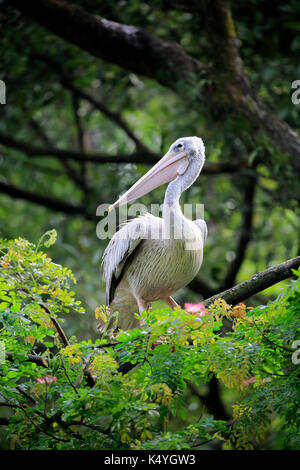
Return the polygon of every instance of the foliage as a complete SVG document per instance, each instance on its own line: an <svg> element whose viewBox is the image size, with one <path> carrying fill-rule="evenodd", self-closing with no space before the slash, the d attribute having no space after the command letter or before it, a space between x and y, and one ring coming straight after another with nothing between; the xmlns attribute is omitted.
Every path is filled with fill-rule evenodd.
<svg viewBox="0 0 300 470"><path fill-rule="evenodd" d="M179 136L200 135L206 145L206 162L198 181L181 196L181 203L204 204L209 236L205 248L203 265L195 281L174 295L179 304L198 302L251 277L255 273L299 254L300 177L289 155L279 149L277 131L267 137L263 124L249 118L228 97L229 86L250 84L253 91L271 110L261 113L266 124L271 115L286 122L295 133L299 132L299 104L292 103L292 81L300 79L299 1L275 2L270 0L245 2L201 2L118 0L53 2L53 6L75 4L89 13L117 23L142 28L146 35L130 35L135 42L140 41L142 61L126 60L122 46L115 58L108 46L104 61L41 26L38 10L33 19L12 7L13 2L0 1L1 49L0 78L6 83L6 106L0 105L0 236L10 241L1 240L0 276L1 332L7 351L7 361L1 368L3 393L8 404L1 406L1 425L9 419L8 433L4 439L4 426L0 426L0 447L33 448L129 448L173 448L191 446L206 448L298 448L295 414L298 406L296 364L292 364L299 315L298 282L288 285L284 280L246 301L253 309L216 303L205 316L193 304L194 316L178 310L176 317L159 302L145 319L145 328L113 338L108 330L101 339L95 329L95 319L105 319L105 287L100 275L100 260L107 241L96 238L96 205L112 202L149 169L148 156L156 162ZM184 64L174 71L183 78L175 85L176 76L171 76L172 89L162 85L173 57L167 55L163 69L152 62L155 51L146 39L149 33L174 45L174 60L180 48L208 72L191 81ZM217 11L210 22L209 9L230 4L237 37L233 42L243 62L234 61L244 73L244 79L236 80L230 69ZM163 202L165 187L161 187L140 199L147 205ZM148 65L152 79L138 72L140 64ZM281 138L287 143L294 134L284 131ZM89 39L89 30L83 36L78 29L73 37ZM55 228L59 236L53 230L37 242L38 235ZM66 20L64 30L71 30ZM41 253L46 247L50 256ZM281 293L275 302L266 304Z"/></svg>
<svg viewBox="0 0 300 470"><path fill-rule="evenodd" d="M1 2L0 78L7 84L7 104L0 109L0 133L41 148L55 148L81 151L81 155L100 154L110 157L126 155L133 151L134 143L118 123L68 88L68 80L97 100L110 111L117 112L141 143L152 152L162 155L173 141L181 136L196 135L202 136L206 146L207 163L238 162L249 156L249 168L242 167L238 172L202 173L198 183L181 196L181 202L204 203L209 235L200 276L217 292L233 260L241 258L238 249L239 237L247 207L244 197L245 184L254 173L257 178L255 192L255 210L252 227L247 229L250 239L245 257L236 277L241 282L257 271L297 255L298 250L299 216L299 176L280 152L255 128L250 130L247 120L216 108L215 86L208 83L211 99L204 101L194 100L193 106L178 94L145 77L96 58L60 38L10 7L8 2ZM104 285L99 283L99 262L106 243L95 236L95 208L102 202L111 203L148 169L142 155L139 164L94 163L62 160L49 153L45 156L28 155L19 148L5 146L2 141L0 152L1 182L31 193L21 200L0 188L0 235L9 239L18 236L35 241L38 234L54 226L61 236L51 252L59 263L71 267L78 281L76 288L85 307L91 309L104 302ZM240 44L240 52L249 79L263 100L296 131L299 127L299 106L291 102L291 82L300 78L299 45L299 2L252 1L248 2L231 2ZM217 49L212 41L213 35L206 31L206 2L198 2L199 11L180 9L181 2L142 2L138 0L96 1L77 0L70 2L81 6L90 12L120 23L141 27L163 39L181 44L185 51L205 64L210 64ZM84 206L94 220L84 220L82 214L65 214L60 201ZM82 318L67 326L78 336L94 335L94 331ZM199 288L194 292L192 287L177 294L176 301L199 301ZM148 205L162 202L165 188L159 188L141 201ZM39 202L39 194L59 202L47 208L45 199ZM277 296L279 288L275 285L267 292ZM66 80L61 80L60 69L65 72ZM253 299L252 303L257 304L262 299ZM58 67L51 67L53 61Z"/></svg>
<svg viewBox="0 0 300 470"><path fill-rule="evenodd" d="M300 268L295 274L295 278L274 302L252 309L246 308L243 303L232 307L220 299L206 309L190 313L178 307L175 311L158 309L142 314L143 327L128 332L107 330L104 335L94 341L87 339L80 342L75 336L68 340L62 329L65 314L75 311L79 314L85 312L71 289L75 279L71 271L51 261L39 248L43 244L45 248L55 241L56 235L53 231L42 237L37 247L24 239L0 240L0 307L1 340L5 345L7 360L1 366L0 384L1 410L8 409L7 439L11 448L32 449L198 449L219 443L223 448L246 449L255 447L299 448L299 367L293 344L299 334L300 324ZM199 384L208 382L214 374L227 389L235 392L236 398L232 405L233 419L227 422L215 419L206 412L194 417L193 422L176 430L171 430L172 418L185 416L187 412L185 394L189 383ZM107 314L106 307L99 306L95 315L104 319Z"/></svg>

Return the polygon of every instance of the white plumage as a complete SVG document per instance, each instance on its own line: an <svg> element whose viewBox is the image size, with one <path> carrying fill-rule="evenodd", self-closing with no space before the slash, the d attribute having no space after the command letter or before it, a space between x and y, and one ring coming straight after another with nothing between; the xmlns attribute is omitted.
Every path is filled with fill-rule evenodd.
<svg viewBox="0 0 300 470"><path fill-rule="evenodd" d="M118 312L118 327L126 330L138 326L139 321L133 314L148 309L152 301L163 299L172 308L177 305L171 296L177 291L188 284L195 277L201 266L203 257L203 247L206 241L207 233L207 227L205 221L201 219L191 221L183 216L179 203L180 194L192 184L198 176L204 163L204 147L201 139L194 137L178 139L171 147L169 151L161 161L140 180L121 198L113 206L121 205L125 201L132 201L164 182L172 180L166 191L162 218L156 217L148 213L126 223L114 235L103 254L103 271L106 284L106 302L109 306L111 313Z"/></svg>

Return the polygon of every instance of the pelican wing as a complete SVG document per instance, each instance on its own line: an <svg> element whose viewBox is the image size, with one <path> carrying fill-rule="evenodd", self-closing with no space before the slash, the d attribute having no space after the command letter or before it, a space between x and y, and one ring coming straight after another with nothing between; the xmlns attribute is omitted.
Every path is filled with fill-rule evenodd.
<svg viewBox="0 0 300 470"><path fill-rule="evenodd" d="M108 305L113 301L115 290L119 282L127 260L144 238L147 238L148 229L149 223L152 218L157 219L150 214L146 214L130 221L123 225L119 231L115 233L105 250L103 256L102 265L103 263L103 276L106 282L106 304Z"/></svg>

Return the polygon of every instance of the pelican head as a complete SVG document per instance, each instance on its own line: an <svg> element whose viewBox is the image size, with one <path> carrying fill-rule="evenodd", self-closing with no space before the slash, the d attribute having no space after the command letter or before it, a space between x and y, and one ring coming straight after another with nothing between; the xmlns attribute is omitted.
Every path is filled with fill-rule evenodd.
<svg viewBox="0 0 300 470"><path fill-rule="evenodd" d="M122 196L113 204L108 208L111 210L117 207L134 201L161 185L177 179L187 180L186 187L190 186L198 176L203 166L205 159L205 148L201 138L194 136L192 137L185 137L177 139L170 147L167 153L163 156L159 162L155 165L142 177Z"/></svg>

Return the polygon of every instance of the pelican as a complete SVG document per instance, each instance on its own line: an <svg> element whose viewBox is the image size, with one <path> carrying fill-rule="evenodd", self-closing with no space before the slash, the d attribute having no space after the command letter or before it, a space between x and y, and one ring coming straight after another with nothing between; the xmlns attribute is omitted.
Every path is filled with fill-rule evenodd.
<svg viewBox="0 0 300 470"><path fill-rule="evenodd" d="M203 218L192 221L183 216L179 202L180 195L193 184L201 172L205 159L205 149L202 139L198 137L184 137L176 140L160 161L131 187L128 191L109 207L110 210L134 201L162 184L169 183L166 189L162 214L162 218L147 213L127 222L115 233L104 252L103 257L103 276L106 282L106 303L109 307L110 313L118 312L117 329L128 330L140 326L140 321L134 313L141 313L151 307L151 302L158 300L164 300L169 307L174 308L178 305L171 296L177 291L191 282L198 272L201 266L203 257L203 249L207 236L207 227Z"/></svg>

